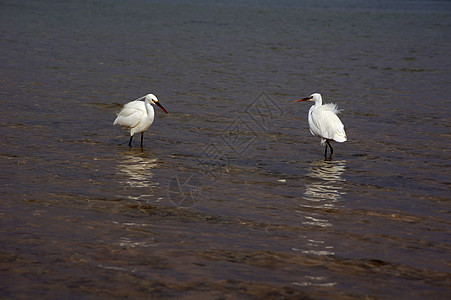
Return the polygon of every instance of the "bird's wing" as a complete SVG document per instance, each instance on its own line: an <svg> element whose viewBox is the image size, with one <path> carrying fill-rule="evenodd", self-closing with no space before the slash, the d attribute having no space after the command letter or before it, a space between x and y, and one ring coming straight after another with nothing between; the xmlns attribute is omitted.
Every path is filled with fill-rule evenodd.
<svg viewBox="0 0 451 300"><path fill-rule="evenodd" d="M344 126L341 121L336 114L336 106L323 106L313 112L311 120L312 122L311 127L315 134L320 136L326 139L332 139L337 141L342 142L346 141L346 135L344 131Z"/></svg>
<svg viewBox="0 0 451 300"><path fill-rule="evenodd" d="M347 137L345 132L343 123L341 121L337 115L341 112L340 108L339 110L336 104L330 103L324 105L325 109L331 111L335 116L336 117L331 117L331 120L333 124L331 127L332 130L331 130L330 134L332 134L334 140L338 142L343 142L347 141Z"/></svg>
<svg viewBox="0 0 451 300"><path fill-rule="evenodd" d="M138 125L140 121L145 115L144 111L129 104L134 103L132 102L127 104L126 104L122 110L118 113L117 117L114 122L113 125L119 125L132 128Z"/></svg>

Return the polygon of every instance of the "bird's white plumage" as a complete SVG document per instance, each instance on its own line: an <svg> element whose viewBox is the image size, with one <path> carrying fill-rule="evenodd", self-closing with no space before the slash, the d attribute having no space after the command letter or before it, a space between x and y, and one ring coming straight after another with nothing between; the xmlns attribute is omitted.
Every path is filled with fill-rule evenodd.
<svg viewBox="0 0 451 300"><path fill-rule="evenodd" d="M124 127L129 128L131 136L137 133L142 132L148 129L152 124L154 120L155 113L153 107L148 103L144 101L136 100L124 105L123 109L118 113L113 125L119 125Z"/></svg>
<svg viewBox="0 0 451 300"><path fill-rule="evenodd" d="M347 139L346 134L344 130L344 126L340 120L337 115L339 111L336 104L327 104L321 105L321 101L320 103L316 103L309 109L308 119L310 130L312 134L321 138L321 144L324 144L326 140L333 140L337 142L345 142Z"/></svg>

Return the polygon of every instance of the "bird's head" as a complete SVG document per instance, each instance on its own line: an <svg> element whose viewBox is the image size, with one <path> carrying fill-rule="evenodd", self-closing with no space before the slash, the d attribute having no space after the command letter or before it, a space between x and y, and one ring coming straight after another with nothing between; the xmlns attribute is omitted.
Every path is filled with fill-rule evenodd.
<svg viewBox="0 0 451 300"><path fill-rule="evenodd" d="M165 110L165 109L159 102L157 98L154 94L147 94L147 95L141 98L140 100L143 101L150 103L159 107L167 114L169 113Z"/></svg>
<svg viewBox="0 0 451 300"><path fill-rule="evenodd" d="M322 100L321 94L317 93L314 93L308 97L297 100L294 102L308 101L312 101L317 102Z"/></svg>

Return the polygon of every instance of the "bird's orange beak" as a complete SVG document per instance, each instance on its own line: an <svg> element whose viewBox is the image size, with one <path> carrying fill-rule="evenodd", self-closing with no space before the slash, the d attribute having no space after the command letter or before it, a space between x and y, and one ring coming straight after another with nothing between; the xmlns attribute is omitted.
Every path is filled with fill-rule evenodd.
<svg viewBox="0 0 451 300"><path fill-rule="evenodd" d="M164 109L164 108L159 102L153 102L158 106L167 114L169 113Z"/></svg>
<svg viewBox="0 0 451 300"><path fill-rule="evenodd" d="M303 98L295 101L295 102L308 101L312 99L312 97L305 97L307 98Z"/></svg>

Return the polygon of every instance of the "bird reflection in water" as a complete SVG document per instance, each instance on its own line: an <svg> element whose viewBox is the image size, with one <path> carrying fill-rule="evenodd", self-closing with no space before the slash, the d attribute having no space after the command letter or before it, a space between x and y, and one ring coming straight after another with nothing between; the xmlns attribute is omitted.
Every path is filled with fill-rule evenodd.
<svg viewBox="0 0 451 300"><path fill-rule="evenodd" d="M347 181L343 177L346 167L346 160L337 161L320 160L312 162L308 170L307 175L309 179L300 205L301 209L296 212L302 216L302 224L305 225L319 228L318 232L312 229L308 235L299 236L304 240L304 244L298 249L296 248L292 249L306 255L321 256L330 256L335 255L334 247L330 242L327 236L327 228L333 227L333 223L329 220L330 211L337 208L338 203L342 197L346 193L343 187L343 182ZM318 274L309 274L293 284L303 286L313 286L332 287L337 283L323 276L318 276Z"/></svg>
<svg viewBox="0 0 451 300"><path fill-rule="evenodd" d="M122 159L118 165L119 172L123 178L120 182L123 185L127 187L138 188L145 188L145 191L148 194L133 195L127 195L128 198L138 200L142 200L146 198L152 198L153 195L148 193L152 191L152 188L158 187L159 183L153 180L154 174L150 171L157 166L157 158L149 157L148 154L144 153L143 152L139 154L134 151L133 152L129 152L123 155Z"/></svg>
<svg viewBox="0 0 451 300"><path fill-rule="evenodd" d="M119 182L123 187L123 192L126 195L120 195L121 198L127 199L134 204L136 204L138 209L154 203L159 202L161 198L157 197L153 194L155 188L159 186L158 182L154 180L154 174L151 170L157 167L157 159L150 154L142 150L127 150L121 153L120 161L117 166L118 170L118 174L120 177ZM115 244L123 248L143 248L152 247L157 245L154 239L147 236L143 237L132 234L135 230L145 230L142 228L150 228L155 225L144 221L142 222L132 222L116 223L122 225L125 229L132 228L132 230L124 230L123 234ZM123 268L129 272L135 272L137 269ZM135 209L134 207L129 209Z"/></svg>
<svg viewBox="0 0 451 300"><path fill-rule="evenodd" d="M333 225L327 217L330 210L336 208L337 203L345 192L342 185L345 180L342 176L346 168L346 160L337 161L319 160L312 162L307 174L311 180L306 185L306 189L302 198L303 202L299 205L304 209L297 211L303 218L302 224L312 226L317 226L323 228L327 228Z"/></svg>
<svg viewBox="0 0 451 300"><path fill-rule="evenodd" d="M318 161L314 161L309 168L307 175L313 179L314 179L311 183L307 184L303 199L308 201L306 204L300 205L305 207L320 208L334 208L335 204L345 193L341 183L345 181L345 180L342 176L346 168L346 160L336 161L320 160Z"/></svg>

